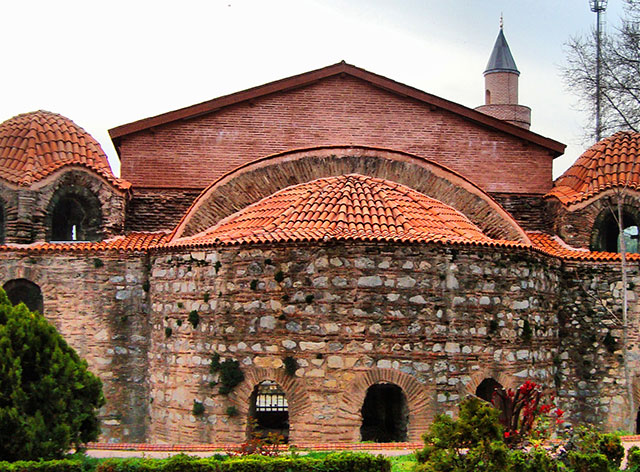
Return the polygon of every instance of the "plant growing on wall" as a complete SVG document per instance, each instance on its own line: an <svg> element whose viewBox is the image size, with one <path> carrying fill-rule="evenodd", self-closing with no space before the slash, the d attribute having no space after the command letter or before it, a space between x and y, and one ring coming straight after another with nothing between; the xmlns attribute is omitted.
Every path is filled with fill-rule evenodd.
<svg viewBox="0 0 640 472"><path fill-rule="evenodd" d="M196 400L193 401L192 414L197 417L200 416L204 415L205 408L203 403Z"/></svg>
<svg viewBox="0 0 640 472"><path fill-rule="evenodd" d="M230 360L230 359L221 361L221 357L218 353L214 353L211 360L210 371L213 374L218 374L219 393L222 395L227 395L232 392L234 388L244 380L244 375L237 360Z"/></svg>
<svg viewBox="0 0 640 472"><path fill-rule="evenodd" d="M190 322L194 329L196 329L199 324L200 320L199 314L196 310L192 310L189 314L188 317L188 321Z"/></svg>
<svg viewBox="0 0 640 472"><path fill-rule="evenodd" d="M295 376L295 374L298 368L298 364L296 359L291 356L288 356L283 359L284 368L286 374L290 376Z"/></svg>

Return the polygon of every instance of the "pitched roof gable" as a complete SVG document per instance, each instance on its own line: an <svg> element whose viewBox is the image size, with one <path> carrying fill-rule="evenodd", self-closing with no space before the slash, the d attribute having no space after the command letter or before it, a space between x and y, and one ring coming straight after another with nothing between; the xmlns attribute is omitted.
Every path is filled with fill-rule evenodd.
<svg viewBox="0 0 640 472"><path fill-rule="evenodd" d="M271 94L306 86L323 79L343 74L363 80L377 87L399 95L409 97L430 106L440 108L456 114L483 126L495 129L517 137L550 150L556 158L564 152L565 145L556 141L458 104L365 70L342 61L342 62L319 69L272 82L194 105L147 118L110 129L109 133L117 148L118 142L122 137L179 120L189 119L205 114L212 113L222 108Z"/></svg>

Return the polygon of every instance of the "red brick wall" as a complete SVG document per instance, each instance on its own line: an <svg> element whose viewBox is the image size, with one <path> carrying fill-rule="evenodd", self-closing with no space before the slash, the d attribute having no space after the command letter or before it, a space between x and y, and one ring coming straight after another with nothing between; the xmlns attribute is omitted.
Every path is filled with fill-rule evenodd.
<svg viewBox="0 0 640 472"><path fill-rule="evenodd" d="M275 94L225 108L217 112L184 121L179 121L124 137L121 142L122 177L139 187L203 188L222 175L245 163L264 156L290 149L335 144L350 144L383 147L414 153L452 168L491 192L541 194L550 190L552 181L552 158L545 149L512 136L480 126L449 112L431 108L415 100L390 93L352 77L332 77L303 88Z"/></svg>
<svg viewBox="0 0 640 472"><path fill-rule="evenodd" d="M504 104L518 104L518 75L513 73L498 72L485 75L485 88L491 93L489 101L485 100L485 105Z"/></svg>

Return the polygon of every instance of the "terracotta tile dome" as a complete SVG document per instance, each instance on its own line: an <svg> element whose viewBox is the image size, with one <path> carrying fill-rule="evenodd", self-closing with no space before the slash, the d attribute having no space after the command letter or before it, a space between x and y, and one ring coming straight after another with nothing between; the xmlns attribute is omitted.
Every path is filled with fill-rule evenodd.
<svg viewBox="0 0 640 472"><path fill-rule="evenodd" d="M628 132L619 132L600 141L584 152L572 166L560 177L554 182L554 188L546 195L556 197L566 205L577 203L588 199L601 192L612 188L621 187L636 190L640 189L640 133Z"/></svg>
<svg viewBox="0 0 640 472"><path fill-rule="evenodd" d="M91 169L118 187L124 189L130 186L127 182L113 176L105 154L98 143L90 134L66 117L47 111L41 110L18 115L0 124L0 178L14 184L28 186L46 177L64 166L73 165L81 166Z"/></svg>
<svg viewBox="0 0 640 472"><path fill-rule="evenodd" d="M382 179L355 174L324 178L285 188L245 208L223 220L210 229L197 235L173 242L178 245L190 245L260 243L292 241L311 241L348 239L367 240L388 240L414 242L427 242L431 241L473 243L489 243L493 241L462 214L450 206L400 184Z"/></svg>

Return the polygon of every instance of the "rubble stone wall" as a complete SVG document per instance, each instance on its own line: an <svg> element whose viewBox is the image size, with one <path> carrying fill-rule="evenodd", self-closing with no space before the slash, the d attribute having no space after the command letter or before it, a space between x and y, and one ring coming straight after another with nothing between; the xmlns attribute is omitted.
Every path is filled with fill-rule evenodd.
<svg viewBox="0 0 640 472"><path fill-rule="evenodd" d="M90 370L101 378L107 403L100 412L103 440L122 442L145 442L148 419L147 365L148 343L148 329L145 285L147 256L143 254L89 253L68 254L0 252L0 287L12 279L26 279L38 285L42 291L45 317L53 323L69 344L88 362Z"/></svg>
<svg viewBox="0 0 640 472"><path fill-rule="evenodd" d="M622 298L622 284L620 262L609 264L566 263L565 267L559 315L559 344L558 357L555 361L558 367L558 374L555 381L558 395L562 402L562 408L567 411L567 416L574 424L586 423L596 425L608 430L622 429L635 432L636 411L640 405L640 397L635 398L634 414L630 413L623 361ZM640 275L637 263L629 265L628 315L629 323L628 340L630 377L633 386L639 386L640 366L640 338L638 292L640 285Z"/></svg>
<svg viewBox="0 0 640 472"><path fill-rule="evenodd" d="M261 380L277 380L290 401L290 441L359 441L362 403L368 387L377 382L390 382L402 387L410 407L409 440L418 440L435 414L455 411L456 404L485 378L492 377L510 387L530 378L546 385L553 381L556 352L558 264L543 256L520 250L498 251L494 248L465 247L445 249L441 246L347 243L310 246L248 247L152 255L150 379L151 411L150 441L193 442L244 441L250 393ZM247 379L229 395L220 395L208 368L215 351L225 359L238 359ZM300 366L293 377L285 375L284 358L293 357ZM197 417L192 414L194 400L205 404L205 413ZM197 329L188 321L191 311L199 314ZM231 405L241 413L233 418L225 413Z"/></svg>

